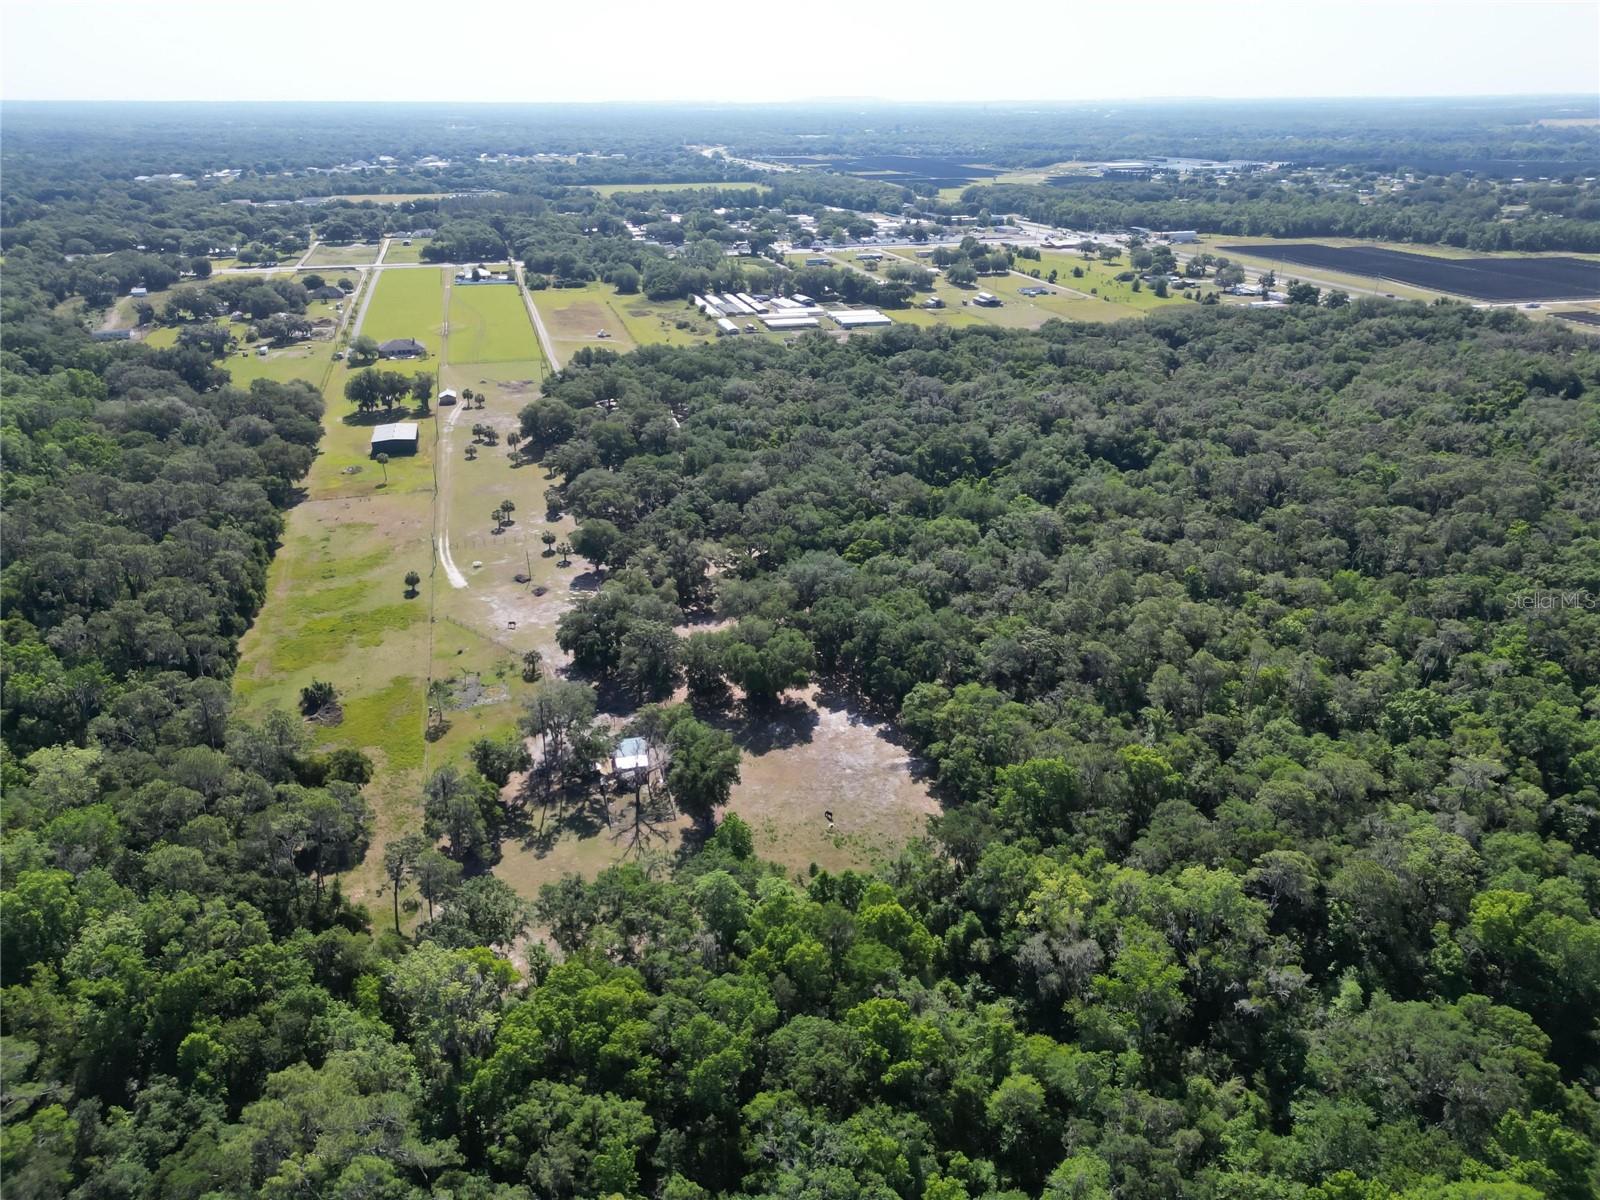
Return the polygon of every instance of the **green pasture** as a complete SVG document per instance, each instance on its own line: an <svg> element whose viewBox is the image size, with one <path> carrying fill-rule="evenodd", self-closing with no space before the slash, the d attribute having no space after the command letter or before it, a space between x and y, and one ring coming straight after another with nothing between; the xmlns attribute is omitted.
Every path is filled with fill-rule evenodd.
<svg viewBox="0 0 1600 1200"><path fill-rule="evenodd" d="M520 288L514 285L495 284L457 285L449 289L449 330L447 355L450 362L487 362L524 360L539 356L538 339L524 304Z"/></svg>
<svg viewBox="0 0 1600 1200"><path fill-rule="evenodd" d="M344 713L339 724L307 726L313 744L328 749L345 746L363 749L374 760L375 776L366 793L376 812L375 852L344 881L353 900L371 902L375 918L382 918L380 854L383 843L420 825L416 802L425 769L425 699L433 631L429 618L432 554L434 420L403 409L369 416L357 414L342 393L351 368L331 361L332 343L314 343L326 377L323 440L305 484L306 499L288 511L283 542L269 569L266 603L242 642L234 692L247 713L258 714L270 706L294 710L299 690L315 678L334 684ZM373 423L417 418L421 435L418 455L396 457L384 468L369 458ZM252 355L248 366L308 377L315 359L261 360ZM403 576L412 569L423 577L417 595L407 596Z"/></svg>
<svg viewBox="0 0 1600 1200"><path fill-rule="evenodd" d="M443 269L383 270L376 283L376 290L360 332L381 342L398 338L413 338L421 342L435 355L440 352L445 303Z"/></svg>
<svg viewBox="0 0 1600 1200"><path fill-rule="evenodd" d="M315 267L370 265L376 262L380 245L374 244L332 245L324 243L318 245L304 261L302 265L308 268Z"/></svg>
<svg viewBox="0 0 1600 1200"><path fill-rule="evenodd" d="M410 245L404 245L402 239L392 239L382 260L384 264L396 264L419 263L423 261L421 257L422 250L428 245L431 239L412 239Z"/></svg>

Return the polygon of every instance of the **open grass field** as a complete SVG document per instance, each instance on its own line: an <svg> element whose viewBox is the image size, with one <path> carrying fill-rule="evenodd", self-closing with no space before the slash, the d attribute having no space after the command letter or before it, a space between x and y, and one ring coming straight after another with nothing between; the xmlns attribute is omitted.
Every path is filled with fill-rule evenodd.
<svg viewBox="0 0 1600 1200"><path fill-rule="evenodd" d="M590 285L580 289L548 289L531 293L548 331L559 360L565 362L572 353L586 346L602 347L624 353L638 348L621 319L610 307L603 292L611 290L604 285Z"/></svg>
<svg viewBox="0 0 1600 1200"><path fill-rule="evenodd" d="M152 292L144 297L136 297L125 295L117 298L105 312L96 328L107 330L130 329L137 327L138 319L136 308L142 302L150 303L158 312L163 307L170 294L170 288Z"/></svg>
<svg viewBox="0 0 1600 1200"><path fill-rule="evenodd" d="M428 245L431 239L413 239L410 245L403 244L403 239L391 239L382 260L383 264L421 263L421 251Z"/></svg>
<svg viewBox="0 0 1600 1200"><path fill-rule="evenodd" d="M478 285L474 286L449 286L448 291L448 344L446 355L450 362L488 362L525 360L539 356L540 352L536 334L525 308L520 287L501 285Z"/></svg>
<svg viewBox="0 0 1600 1200"><path fill-rule="evenodd" d="M247 716L278 706L293 711L299 690L314 678L334 683L344 712L340 724L308 726L314 746L360 748L374 760L375 775L365 792L376 813L374 849L344 883L348 895L370 903L375 922L382 919L380 848L390 839L421 826L415 802L423 778L425 697L432 631L428 616L432 570L433 422L423 418L418 456L395 458L384 471L367 456L372 418L357 418L342 393L349 368L326 359L324 439L305 485L306 499L289 511L283 542L269 570L266 604L241 643L241 661L234 680L235 693ZM418 595L407 597L402 577L413 568L424 577ZM240 382L243 359L227 364ZM332 343L317 343L323 355L331 357Z"/></svg>
<svg viewBox="0 0 1600 1200"><path fill-rule="evenodd" d="M894 320L923 325L989 324L1005 328L1036 328L1052 318L1086 321L1109 321L1140 315L1143 309L1122 300L1121 295L1093 296L1081 284L1088 281L1066 280L1049 296L1025 297L1019 292L1022 287L1051 285L1014 274L982 277L973 288L960 288L949 283L942 275L937 278L933 293L946 303L943 309L930 310L917 307L888 313ZM972 302L978 291L988 291L1003 299L1000 307L981 307ZM929 262L915 258L914 251L896 251L893 256L925 267ZM928 293L919 293L919 300Z"/></svg>
<svg viewBox="0 0 1600 1200"><path fill-rule="evenodd" d="M1129 269L1126 259L1109 264L1096 260L1085 260L1080 253L1042 250L1039 261L1018 259L1015 265L1019 271L1040 271L1041 280L1022 279L1015 275L1005 279L991 279L981 285L999 294L1038 282L1048 287L1048 276L1053 269L1057 274L1057 286L1129 309L1142 312L1168 305L1187 303L1179 292L1163 299L1146 285L1135 292L1130 281L1120 281L1115 277ZM1073 269L1082 269L1082 277L1073 276ZM988 287L989 283L999 283L997 287Z"/></svg>
<svg viewBox="0 0 1600 1200"><path fill-rule="evenodd" d="M320 267L370 265L376 262L380 248L379 244L356 244L339 246L323 243L317 245L301 264L306 267Z"/></svg>
<svg viewBox="0 0 1600 1200"><path fill-rule="evenodd" d="M703 313L684 302L677 301L661 302L651 301L640 295L612 295L607 302L612 311L620 318L632 340L638 345L691 345L716 340L715 326Z"/></svg>
<svg viewBox="0 0 1600 1200"><path fill-rule="evenodd" d="M381 342L397 338L413 338L421 342L436 356L441 350L445 303L443 270L418 269L380 272L371 304L360 332Z"/></svg>

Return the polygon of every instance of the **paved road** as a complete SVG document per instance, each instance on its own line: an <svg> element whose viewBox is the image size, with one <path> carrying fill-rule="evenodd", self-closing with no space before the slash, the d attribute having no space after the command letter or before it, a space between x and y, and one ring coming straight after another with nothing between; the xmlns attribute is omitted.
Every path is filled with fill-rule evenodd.
<svg viewBox="0 0 1600 1200"><path fill-rule="evenodd" d="M363 274L361 283L362 291L360 305L351 329L351 340L361 335L369 307L380 280L381 270L374 267L369 274Z"/></svg>

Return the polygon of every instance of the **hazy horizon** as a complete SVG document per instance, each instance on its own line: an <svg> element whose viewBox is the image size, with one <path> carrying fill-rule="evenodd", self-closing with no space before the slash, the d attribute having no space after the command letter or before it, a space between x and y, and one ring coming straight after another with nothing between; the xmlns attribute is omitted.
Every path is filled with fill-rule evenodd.
<svg viewBox="0 0 1600 1200"><path fill-rule="evenodd" d="M3 0L0 98L7 102L166 102L768 104L1048 104L1184 101L1535 98L1600 94L1600 5L1589 1L1527 4L1493 0L1463 3L1178 4L1155 0L1094 9L1024 0L987 17L947 0L890 0L853 10L847 23L807 20L790 10L757 10L702 24L699 9L673 13L631 0L596 9L509 12L488 0L459 0L441 22L438 8L412 0L338 7L293 0L262 10L189 0Z"/></svg>

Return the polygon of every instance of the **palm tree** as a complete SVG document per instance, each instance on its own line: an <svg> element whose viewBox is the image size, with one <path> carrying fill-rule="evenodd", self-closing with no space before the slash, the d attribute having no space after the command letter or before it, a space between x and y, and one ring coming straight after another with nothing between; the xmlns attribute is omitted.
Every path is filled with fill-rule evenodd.
<svg viewBox="0 0 1600 1200"><path fill-rule="evenodd" d="M512 500L508 499L503 499L500 505L500 508L504 515L504 520L507 525L512 524L511 514L515 511L516 506Z"/></svg>
<svg viewBox="0 0 1600 1200"><path fill-rule="evenodd" d="M568 542L563 542L556 548L561 557L558 565L562 567L566 567L570 565L570 556L572 552L572 547Z"/></svg>
<svg viewBox="0 0 1600 1200"><path fill-rule="evenodd" d="M541 535L541 540L546 548L545 553L546 557L553 552L552 548L558 540L556 534L552 531L547 529Z"/></svg>
<svg viewBox="0 0 1600 1200"><path fill-rule="evenodd" d="M375 456L375 460L383 470L383 482L382 486L386 486L387 482L387 465L389 461L389 454L381 452Z"/></svg>
<svg viewBox="0 0 1600 1200"><path fill-rule="evenodd" d="M468 461L471 461L475 459L477 455L477 450L476 446L469 444L465 449L465 456Z"/></svg>
<svg viewBox="0 0 1600 1200"><path fill-rule="evenodd" d="M420 574L414 570L406 572L404 579L407 589L407 596L415 596L421 580Z"/></svg>

